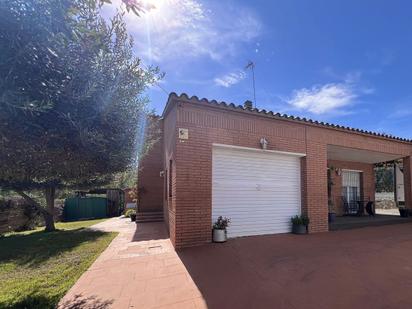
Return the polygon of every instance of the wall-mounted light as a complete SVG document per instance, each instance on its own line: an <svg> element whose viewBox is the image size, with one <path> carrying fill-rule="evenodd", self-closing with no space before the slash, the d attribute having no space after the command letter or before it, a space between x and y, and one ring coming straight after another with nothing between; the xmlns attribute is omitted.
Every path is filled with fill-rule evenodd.
<svg viewBox="0 0 412 309"><path fill-rule="evenodd" d="M178 132L179 136L180 141L181 140L185 140L189 139L189 132L187 128L179 128Z"/></svg>
<svg viewBox="0 0 412 309"><path fill-rule="evenodd" d="M342 169L341 168L337 168L333 166L331 166L327 168L331 170L329 171L333 171L337 174L335 175L341 176L342 172Z"/></svg>
<svg viewBox="0 0 412 309"><path fill-rule="evenodd" d="M160 175L159 175L161 178L164 177L165 172L162 170L161 172L160 170Z"/></svg>
<svg viewBox="0 0 412 309"><path fill-rule="evenodd" d="M267 148L268 142L265 137L262 137L260 140L261 148L264 150L268 149Z"/></svg>

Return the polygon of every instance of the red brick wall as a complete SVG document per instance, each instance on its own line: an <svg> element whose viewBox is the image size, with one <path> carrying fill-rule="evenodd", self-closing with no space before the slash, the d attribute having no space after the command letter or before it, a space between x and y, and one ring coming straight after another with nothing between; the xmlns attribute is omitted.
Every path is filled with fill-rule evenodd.
<svg viewBox="0 0 412 309"><path fill-rule="evenodd" d="M168 114L167 117L163 120L164 136L163 146L164 145L163 161L164 179L163 177L164 190L162 191L163 201L163 211L166 224L169 231L169 235L173 245L175 245L176 233L176 215L175 211L176 207L176 176L177 164L175 159L177 130L176 126L177 116L177 109L173 108ZM172 197L168 197L168 183L170 170L169 169L169 163L172 159L174 168L172 170Z"/></svg>
<svg viewBox="0 0 412 309"><path fill-rule="evenodd" d="M163 169L163 141L162 124L160 121L156 126L152 127L149 123L148 130L154 130L154 135L146 131L146 136L151 136L155 142L143 156L139 161L138 178L138 212L146 212L163 211L163 178L161 178L160 174ZM160 126L160 131L158 131Z"/></svg>
<svg viewBox="0 0 412 309"><path fill-rule="evenodd" d="M212 161L212 144L217 143L258 148L260 139L263 135L270 141L268 149L305 153L305 130L303 126L274 122L269 119L260 119L260 117L225 111L202 108L200 110L196 107L181 104L178 109L177 128L185 128L189 130L189 140L176 140L176 165L177 169L176 196L176 247L190 246L211 241L211 233ZM241 127L245 126L244 133Z"/></svg>
<svg viewBox="0 0 412 309"><path fill-rule="evenodd" d="M327 212L327 145L335 145L383 152L408 156L412 150L411 144L344 130L330 128L279 118L275 119L251 112L214 106L194 100L176 98L169 102L165 118L165 162L172 158L174 162L173 181L173 197L165 202L169 217L169 226L172 242L177 248L211 242L211 231L212 147L213 143L227 144L246 147L259 148L259 139L264 136L270 142L267 149L302 153L306 153L306 157L302 159L302 209L311 218L310 232L328 231ZM178 140L177 135L178 128L189 129L189 140ZM364 190L372 192L372 186L367 184Z"/></svg>
<svg viewBox="0 0 412 309"><path fill-rule="evenodd" d="M405 199L405 206L410 209L412 209L412 160L411 156L409 156L403 158L403 169L404 179Z"/></svg>
<svg viewBox="0 0 412 309"><path fill-rule="evenodd" d="M327 196L327 158L326 145L315 141L308 141L306 143L306 154L304 168L303 172L305 176L305 186L304 190L305 198L305 204L301 206L304 209L310 220L309 228L309 232L322 232L328 230L328 222L327 218L328 214L327 203L328 203Z"/></svg>
<svg viewBox="0 0 412 309"><path fill-rule="evenodd" d="M346 169L351 170L362 171L361 176L361 199L365 200L369 199L373 201L375 200L375 184L374 165L365 163L353 162L330 160L328 160L328 167L332 167L336 169ZM331 170L331 178L334 185L332 187L332 200L334 204L334 210L337 215L342 215L344 211L341 197L342 195L342 176L337 174L336 171Z"/></svg>

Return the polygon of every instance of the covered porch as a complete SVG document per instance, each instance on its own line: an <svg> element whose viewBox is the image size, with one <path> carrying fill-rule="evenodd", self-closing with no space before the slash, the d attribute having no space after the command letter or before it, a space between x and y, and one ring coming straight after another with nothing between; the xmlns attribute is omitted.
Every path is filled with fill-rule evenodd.
<svg viewBox="0 0 412 309"><path fill-rule="evenodd" d="M408 223L412 222L412 217L403 217L392 215L385 215L377 214L374 216L370 216L366 215L360 216L340 216L336 217L334 221L329 223L329 231L352 229L357 228L361 228L365 227L374 226L388 225L393 224Z"/></svg>
<svg viewBox="0 0 412 309"><path fill-rule="evenodd" d="M398 191L395 198L397 205L408 206L411 194L411 187L403 184L410 184L410 157L405 157L400 154L380 152L332 145L327 145L328 208L329 230L347 229L360 227L411 222L411 218L404 218L395 212L391 215L380 214L376 214L375 209L375 193L376 189L375 168L376 164L395 161L403 163L404 169L398 169L397 182L394 182L394 191Z"/></svg>

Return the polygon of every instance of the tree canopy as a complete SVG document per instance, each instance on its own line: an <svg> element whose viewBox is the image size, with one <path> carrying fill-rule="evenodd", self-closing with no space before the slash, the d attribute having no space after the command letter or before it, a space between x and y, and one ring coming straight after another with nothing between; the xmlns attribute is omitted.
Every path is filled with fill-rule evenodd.
<svg viewBox="0 0 412 309"><path fill-rule="evenodd" d="M0 3L0 187L15 190L27 198L24 190L43 189L51 200L57 187L79 186L108 182L113 174L124 171L135 161L139 129L146 103L141 94L148 85L161 77L157 68L144 68L139 59L133 55L133 42L127 33L122 13L118 13L107 23L99 14L99 4L93 1L81 0L13 0Z"/></svg>
<svg viewBox="0 0 412 309"><path fill-rule="evenodd" d="M394 169L393 165L391 166L380 166L375 168L376 190L376 192L392 192L395 190L394 185L395 187L394 180Z"/></svg>

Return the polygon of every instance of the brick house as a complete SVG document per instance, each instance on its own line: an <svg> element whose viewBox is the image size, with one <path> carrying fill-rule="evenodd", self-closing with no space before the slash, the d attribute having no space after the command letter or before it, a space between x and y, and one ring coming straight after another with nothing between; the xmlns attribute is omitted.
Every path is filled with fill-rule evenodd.
<svg viewBox="0 0 412 309"><path fill-rule="evenodd" d="M339 216L347 212L344 201L349 202L357 200L375 200L374 163L403 159L405 205L412 208L411 160L412 141L381 134L254 109L250 106L241 106L180 95L171 93L162 116L163 136L157 147L153 147L141 163L142 167L149 166L156 172L145 180L143 173L138 176L158 189L145 192L147 200L156 200L156 205L148 203L138 206L138 212L143 213L150 211L162 212L174 246L178 248L211 242L211 223L220 215L229 217L233 220L228 232L228 237L281 233L290 231L290 216L302 213L307 214L311 221L309 228L310 233L329 231L328 214L332 209Z"/></svg>

